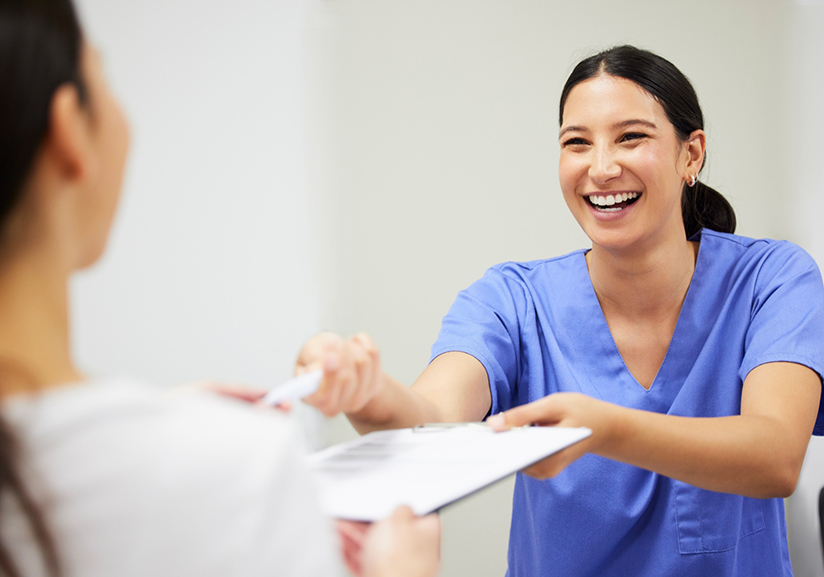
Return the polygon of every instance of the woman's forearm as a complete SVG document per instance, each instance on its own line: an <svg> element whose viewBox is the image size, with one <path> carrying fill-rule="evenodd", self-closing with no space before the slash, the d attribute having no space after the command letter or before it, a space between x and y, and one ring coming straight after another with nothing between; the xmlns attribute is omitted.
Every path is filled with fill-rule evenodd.
<svg viewBox="0 0 824 577"><path fill-rule="evenodd" d="M399 428L434 422L480 421L490 411L491 397L486 370L480 362L470 355L460 352L448 352L437 357L431 362L410 388L383 372L381 385L378 392L363 409L355 413L347 413L351 423L361 433L379 429Z"/></svg>
<svg viewBox="0 0 824 577"><path fill-rule="evenodd" d="M612 427L614 434L594 453L643 468L705 489L759 498L788 497L794 490L803 460L803 454L789 441L793 436L783 423L773 418L757 415L744 415L716 418L692 418L665 415L615 406Z"/></svg>
<svg viewBox="0 0 824 577"><path fill-rule="evenodd" d="M376 430L410 427L429 422L437 422L443 420L437 405L411 388L383 372L382 377L384 381L379 393L361 410L355 413L347 413L347 417L353 426L361 435Z"/></svg>
<svg viewBox="0 0 824 577"><path fill-rule="evenodd" d="M591 437L530 467L525 472L540 479L554 476L576 459L589 452L652 471L705 489L760 498L786 497L794 490L817 415L821 390L821 378L809 368L791 363L768 363L750 372L743 386L740 415L705 418L675 416L622 407L578 393L558 393L495 416L489 422L497 431L529 424L549 426L589 427L593 432Z"/></svg>

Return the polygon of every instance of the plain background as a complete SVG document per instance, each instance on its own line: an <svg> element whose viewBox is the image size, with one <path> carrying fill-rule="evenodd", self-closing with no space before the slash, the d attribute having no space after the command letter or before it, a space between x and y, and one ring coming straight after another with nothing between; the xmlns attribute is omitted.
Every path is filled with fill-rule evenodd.
<svg viewBox="0 0 824 577"><path fill-rule="evenodd" d="M824 263L821 188L824 6L815 1L753 0L696 0L687 4L654 0L551 2L536 0L150 0L78 0L90 36L102 49L112 83L123 102L133 127L133 144L121 209L104 262L74 281L76 355L92 374L132 374L164 385L209 378L270 386L288 377L301 343L320 329L370 332L382 349L385 369L410 384L426 364L443 315L456 295L494 263L557 256L588 244L564 205L557 184L557 98L574 63L603 47L626 42L654 50L673 61L694 82L707 119L709 163L701 178L724 193L737 209L740 235L793 239ZM508 480L444 512L444 576L504 574L512 485ZM797 576L824 575L813 507L824 478L824 445L814 442L796 496L790 500L791 548ZM326 425L304 410L313 443L334 442L353 434L340 418Z"/></svg>

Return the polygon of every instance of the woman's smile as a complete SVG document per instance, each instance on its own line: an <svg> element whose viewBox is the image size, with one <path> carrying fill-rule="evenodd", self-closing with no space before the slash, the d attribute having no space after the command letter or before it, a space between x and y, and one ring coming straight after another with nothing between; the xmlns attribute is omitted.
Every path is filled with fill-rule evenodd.
<svg viewBox="0 0 824 577"><path fill-rule="evenodd" d="M593 220L602 224L617 222L627 218L635 212L636 204L642 197L642 193L635 191L615 191L603 192L599 191L594 193L584 195L583 200Z"/></svg>

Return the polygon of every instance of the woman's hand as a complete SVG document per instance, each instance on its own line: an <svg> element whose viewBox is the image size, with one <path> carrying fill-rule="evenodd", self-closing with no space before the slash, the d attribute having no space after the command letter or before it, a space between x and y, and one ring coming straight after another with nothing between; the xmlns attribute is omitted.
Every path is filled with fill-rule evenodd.
<svg viewBox="0 0 824 577"><path fill-rule="evenodd" d="M378 394L383 386L384 378L381 368L379 351L370 337L363 332L346 339L332 332L323 332L310 339L303 347L299 353L295 368L295 374L323 368L323 379L319 391L302 400L319 409L326 416L334 416L341 412L356 413Z"/></svg>
<svg viewBox="0 0 824 577"><path fill-rule="evenodd" d="M534 402L488 417L487 422L496 432L527 425L574 427L587 427L593 431L591 436L525 469L523 473L538 479L544 479L556 476L573 462L588 452L593 452L600 448L609 438L613 420L613 411L616 406L579 393L555 393Z"/></svg>
<svg viewBox="0 0 824 577"><path fill-rule="evenodd" d="M361 560L362 577L434 577L438 573L440 562L440 519L434 514L417 518L409 507L399 507L388 519L375 523L370 527L364 539Z"/></svg>

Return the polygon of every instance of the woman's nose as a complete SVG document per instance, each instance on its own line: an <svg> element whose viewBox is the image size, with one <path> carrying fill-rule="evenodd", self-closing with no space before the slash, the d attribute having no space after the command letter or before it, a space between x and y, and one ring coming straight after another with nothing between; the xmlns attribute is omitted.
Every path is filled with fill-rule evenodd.
<svg viewBox="0 0 824 577"><path fill-rule="evenodd" d="M604 184L613 179L621 176L621 166L616 160L614 153L606 147L600 147L593 151L593 156L589 171L590 178L597 184Z"/></svg>

